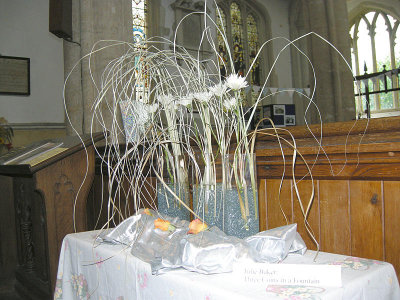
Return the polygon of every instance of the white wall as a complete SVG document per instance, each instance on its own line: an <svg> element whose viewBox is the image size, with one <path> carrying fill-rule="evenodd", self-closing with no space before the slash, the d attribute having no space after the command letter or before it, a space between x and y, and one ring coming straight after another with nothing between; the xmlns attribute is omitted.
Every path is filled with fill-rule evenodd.
<svg viewBox="0 0 400 300"><path fill-rule="evenodd" d="M31 70L31 96L0 95L0 116L4 117L11 123L64 123L64 110L62 98L62 91L64 78L63 71L63 41L49 32L49 0L37 0L33 1L21 0L0 0L0 54L6 56L18 56L30 58Z"/></svg>

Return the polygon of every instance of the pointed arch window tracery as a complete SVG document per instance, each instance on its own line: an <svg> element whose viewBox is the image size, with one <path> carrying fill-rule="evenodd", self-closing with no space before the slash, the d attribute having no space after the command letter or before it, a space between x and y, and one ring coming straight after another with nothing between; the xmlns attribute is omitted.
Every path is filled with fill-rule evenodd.
<svg viewBox="0 0 400 300"><path fill-rule="evenodd" d="M366 13L359 15L355 20L350 29L352 64L355 75L361 75L365 72L372 73L383 71L384 65L386 70L396 69L400 67L400 45L396 45L400 40L400 28L399 30L400 21L384 11L376 10L371 10ZM399 96L399 92L393 92L386 94L377 94L370 100L370 106L372 113L378 113L387 111L400 109ZM365 97L356 96L356 106L358 114L363 114L366 108L366 102ZM370 81L371 89L378 89L382 82L371 83ZM389 80L392 87L398 87L400 83L396 80Z"/></svg>

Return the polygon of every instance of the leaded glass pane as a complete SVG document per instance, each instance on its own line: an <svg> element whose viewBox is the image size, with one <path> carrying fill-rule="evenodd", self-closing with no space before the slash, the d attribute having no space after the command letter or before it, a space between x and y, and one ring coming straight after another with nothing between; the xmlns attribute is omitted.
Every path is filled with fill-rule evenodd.
<svg viewBox="0 0 400 300"><path fill-rule="evenodd" d="M133 27L133 35L134 43L138 45L143 45L146 38L146 19L145 17L147 9L145 0L132 0L132 5Z"/></svg>
<svg viewBox="0 0 400 300"><path fill-rule="evenodd" d="M371 38L369 33L369 29L365 20L366 19L361 19L358 27L357 42L358 54L360 73L364 73L364 64L367 68L368 72L373 72L373 64L372 55Z"/></svg>
<svg viewBox="0 0 400 300"><path fill-rule="evenodd" d="M354 75L358 75L356 71L357 70L356 67L356 59L354 51L354 49L352 46L351 51L351 56L352 70Z"/></svg>
<svg viewBox="0 0 400 300"><path fill-rule="evenodd" d="M391 66L390 49L390 41L389 32L384 18L381 13L376 20L375 35L375 43L376 55L377 71L383 71L383 65L385 65L387 70L389 70L393 67Z"/></svg>
<svg viewBox="0 0 400 300"><path fill-rule="evenodd" d="M358 72L356 65L356 55L357 55L355 51L355 25L353 25L350 30L351 46L351 54L352 70L354 75L359 75Z"/></svg>
<svg viewBox="0 0 400 300"><path fill-rule="evenodd" d="M400 68L400 31L399 26L400 28L399 24L396 28L395 39L394 53L396 64L396 68ZM398 23L399 21L395 22Z"/></svg>
<svg viewBox="0 0 400 300"><path fill-rule="evenodd" d="M147 28L146 23L146 15L147 11L146 0L132 0L132 11L133 33L133 43L135 48L139 50L145 48L145 44ZM135 95L135 99L139 101L144 101L147 99L148 79L147 73L143 66L142 62L143 58L141 55L135 56L135 77L134 81Z"/></svg>
<svg viewBox="0 0 400 300"><path fill-rule="evenodd" d="M254 18L250 13L247 18L247 33L249 49L249 60L250 66L251 66L255 58L259 48L259 44L258 31L256 22ZM251 84L254 85L260 85L260 67L259 60L257 57L257 59L252 67L251 72Z"/></svg>
<svg viewBox="0 0 400 300"><path fill-rule="evenodd" d="M369 99L370 103L369 103L371 112L372 111L374 111L378 108L376 108L376 103L374 100L374 96L373 98L370 94ZM362 101L363 111L366 111L367 107L367 101L366 96L362 96ZM373 83L370 79L368 82L368 87L369 91L373 91ZM365 83L363 83L362 86L362 91L365 91Z"/></svg>
<svg viewBox="0 0 400 300"><path fill-rule="evenodd" d="M245 65L243 57L243 32L241 12L239 7L237 3L233 2L230 8L231 15L232 37L233 54L234 68L236 73L244 77L245 71Z"/></svg>
<svg viewBox="0 0 400 300"><path fill-rule="evenodd" d="M135 60L135 80L134 84L135 88L135 99L141 101L146 101L147 97L148 86L149 80L147 73L147 70L142 63L142 62L144 58L143 56L136 56L134 62Z"/></svg>
<svg viewBox="0 0 400 300"><path fill-rule="evenodd" d="M380 109L390 109L394 108L393 93L381 93L380 96ZM389 76L387 78L387 82L388 88L393 88L392 83L392 82ZM385 89L384 82L382 81L380 81L380 90L384 90Z"/></svg>
<svg viewBox="0 0 400 300"><path fill-rule="evenodd" d="M225 13L221 10L223 9L218 8L219 10L219 15L217 11L217 25L219 30L217 32L218 48L219 60L219 64L221 79L225 78L229 62L228 55L226 47L226 43L223 38L223 36L226 36L227 27L226 24L226 18Z"/></svg>
<svg viewBox="0 0 400 300"><path fill-rule="evenodd" d="M370 12L365 15L366 19L370 22L368 23L371 24L373 20L373 19L375 16L376 12Z"/></svg>

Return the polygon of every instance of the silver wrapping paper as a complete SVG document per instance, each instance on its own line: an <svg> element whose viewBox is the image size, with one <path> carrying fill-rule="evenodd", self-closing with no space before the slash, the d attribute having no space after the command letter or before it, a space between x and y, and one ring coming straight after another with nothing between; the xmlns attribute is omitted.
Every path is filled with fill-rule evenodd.
<svg viewBox="0 0 400 300"><path fill-rule="evenodd" d="M123 244L129 246L131 246L135 240L136 240L148 221L154 222L155 217L157 214L154 210L148 210L153 216L145 214L143 209L140 209L136 214L126 219L122 222L116 227L111 229L106 230L103 234L100 235L100 238L105 242L117 244Z"/></svg>
<svg viewBox="0 0 400 300"><path fill-rule="evenodd" d="M303 240L298 232L296 232L296 235L294 240L289 251L290 254L295 254L304 255L307 249L305 242Z"/></svg>
<svg viewBox="0 0 400 300"><path fill-rule="evenodd" d="M218 228L214 226L198 234L187 234L189 222L175 218L163 217L176 227L173 232L153 228L157 213L152 210L153 216L145 215L141 210L138 214L127 219L115 228L107 232L102 238L104 242L123 244L129 246L133 255L150 264L153 274L161 274L177 268L181 268L205 274L209 274L231 272L235 262L242 261L249 261L273 263L281 261L290 253L297 254L304 254L306 247L300 236L296 231L297 225L293 224L258 233L244 240L233 236L228 236Z"/></svg>
<svg viewBox="0 0 400 300"><path fill-rule="evenodd" d="M253 259L256 255L250 247L242 240L233 236L228 236L218 228L214 226L209 230L200 233L196 235L188 235L183 238L182 243L182 267L189 270L207 274L231 272L233 267L233 263L243 259L249 259L253 261Z"/></svg>
<svg viewBox="0 0 400 300"><path fill-rule="evenodd" d="M143 223L143 214L137 214L126 219L122 222L116 227L107 231L105 235L100 235L103 241L112 243L117 244L123 244L128 246L132 245L134 240L137 238L140 227Z"/></svg>
<svg viewBox="0 0 400 300"><path fill-rule="evenodd" d="M189 222L183 220L175 222L171 222L176 228L174 232L164 231L158 229L154 229L154 220L146 222L146 223L139 237L132 246L131 253L142 260L148 262L151 266L153 274L158 274L161 269L170 269L179 268L181 264L181 248L180 244L183 237L187 234Z"/></svg>
<svg viewBox="0 0 400 300"><path fill-rule="evenodd" d="M274 263L282 261L287 255L295 239L297 227L297 223L288 225L261 232L255 235L248 237L246 241L250 247L254 249L257 254L255 258L258 262L263 262Z"/></svg>

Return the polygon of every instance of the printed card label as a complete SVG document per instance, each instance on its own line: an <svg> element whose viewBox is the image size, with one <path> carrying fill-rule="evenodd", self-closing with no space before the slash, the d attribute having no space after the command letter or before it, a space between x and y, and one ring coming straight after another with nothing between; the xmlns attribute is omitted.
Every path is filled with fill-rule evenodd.
<svg viewBox="0 0 400 300"><path fill-rule="evenodd" d="M342 287L341 276L341 266L337 265L319 265L297 264L273 264L252 263L243 265L236 263L232 272L236 279L247 284L285 285L315 286L324 287Z"/></svg>

